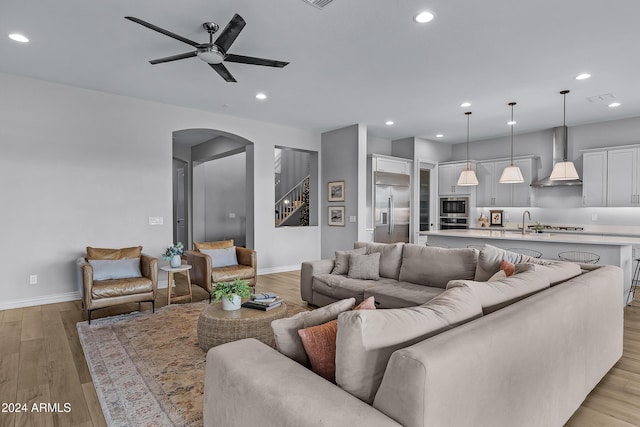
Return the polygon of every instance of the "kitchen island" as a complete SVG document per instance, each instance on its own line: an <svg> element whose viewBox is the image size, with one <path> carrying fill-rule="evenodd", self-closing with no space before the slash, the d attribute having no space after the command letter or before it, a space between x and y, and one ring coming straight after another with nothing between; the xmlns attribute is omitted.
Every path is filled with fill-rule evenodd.
<svg viewBox="0 0 640 427"><path fill-rule="evenodd" d="M640 246L640 238L633 237L571 233L535 233L527 232L523 236L521 230L515 231L500 229L496 230L486 229L484 230L449 230L422 232L420 234L427 237L429 243L444 244L450 247L466 247L470 245L490 244L504 249L517 248L533 249L542 253L542 258L549 259L558 259L558 253L568 251L581 251L594 253L600 256L599 265L616 265L622 268L624 272L624 287L623 304L631 284L633 256L633 246Z"/></svg>

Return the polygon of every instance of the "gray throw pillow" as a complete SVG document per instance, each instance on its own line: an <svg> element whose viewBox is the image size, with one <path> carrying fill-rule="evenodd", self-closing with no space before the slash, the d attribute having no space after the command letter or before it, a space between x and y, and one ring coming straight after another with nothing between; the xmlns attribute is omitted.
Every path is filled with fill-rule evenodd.
<svg viewBox="0 0 640 427"><path fill-rule="evenodd" d="M344 275L348 274L349 268L349 258L350 254L357 254L364 255L367 251L367 247L346 251L336 251L335 255L334 267L330 274Z"/></svg>
<svg viewBox="0 0 640 427"><path fill-rule="evenodd" d="M134 258L118 260L88 260L89 264L93 267L93 280L97 281L104 280L142 277L140 266L140 257Z"/></svg>
<svg viewBox="0 0 640 427"><path fill-rule="evenodd" d="M379 272L380 258L380 253L378 252L367 255L350 254L349 259L349 264L348 277L353 279L370 280L379 280L380 278Z"/></svg>
<svg viewBox="0 0 640 427"><path fill-rule="evenodd" d="M212 263L213 268L229 266L238 265L235 245L227 248L221 249L201 249L200 252L205 254L211 257Z"/></svg>

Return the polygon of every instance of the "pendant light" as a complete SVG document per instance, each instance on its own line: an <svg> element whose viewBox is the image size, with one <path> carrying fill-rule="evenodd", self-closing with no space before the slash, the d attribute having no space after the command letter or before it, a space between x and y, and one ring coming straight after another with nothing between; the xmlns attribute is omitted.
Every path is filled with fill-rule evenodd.
<svg viewBox="0 0 640 427"><path fill-rule="evenodd" d="M514 128L515 124L514 117L514 107L516 104L516 102L511 102L508 104L511 108L511 119L510 123L511 129L511 160L510 165L506 167L503 171L499 180L499 183L511 184L512 183L523 183L524 179L519 167L514 165L513 156L513 150Z"/></svg>
<svg viewBox="0 0 640 427"><path fill-rule="evenodd" d="M564 144L563 161L556 163L549 179L553 181L557 180L562 181L579 179L577 171L572 161L567 161L567 143ZM566 115L566 95L571 91L567 90L564 90L559 93L563 95L564 102L563 127L565 133L564 138L566 142L568 142L567 138Z"/></svg>
<svg viewBox="0 0 640 427"><path fill-rule="evenodd" d="M457 183L458 186L477 186L479 183L474 170L471 167L471 163L469 157L469 128L470 116L473 112L464 112L467 117L467 165L466 169L462 171L458 180Z"/></svg>

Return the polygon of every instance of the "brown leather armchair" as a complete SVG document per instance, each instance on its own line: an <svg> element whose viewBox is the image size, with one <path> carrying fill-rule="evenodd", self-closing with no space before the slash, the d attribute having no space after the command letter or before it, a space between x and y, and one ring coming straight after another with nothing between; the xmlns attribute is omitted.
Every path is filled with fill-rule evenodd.
<svg viewBox="0 0 640 427"><path fill-rule="evenodd" d="M235 251L238 264L219 267L213 267L212 257L200 251L202 250L217 249L226 249L234 246L234 240L227 240L215 242L194 242L194 250L187 252L187 263L193 266L191 273L191 282L201 287L209 293L211 302L211 291L216 282L232 282L235 278L248 280L253 293L255 289L257 271L257 254L254 250L236 246Z"/></svg>
<svg viewBox="0 0 640 427"><path fill-rule="evenodd" d="M134 302L143 302L150 301L152 305L152 311L155 312L155 299L157 292L157 281L158 259L141 253L142 246L129 248L115 249L107 249L87 247L87 256L79 259L77 263L82 272L83 296L83 305L87 312L87 317L90 325L92 311L110 306ZM136 269L138 261L141 277L134 277L138 275L132 273L132 277L110 278L96 280L94 273L94 267L90 261L94 261L98 275L103 277L116 276L121 276L130 268ZM126 269L115 267L113 261L126 262ZM111 269L111 273L104 273L105 268ZM113 274L113 269L120 270Z"/></svg>

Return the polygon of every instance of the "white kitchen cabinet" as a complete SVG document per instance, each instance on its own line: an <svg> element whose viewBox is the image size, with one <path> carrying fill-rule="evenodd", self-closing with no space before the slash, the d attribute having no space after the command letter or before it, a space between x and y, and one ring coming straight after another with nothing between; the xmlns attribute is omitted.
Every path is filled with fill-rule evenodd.
<svg viewBox="0 0 640 427"><path fill-rule="evenodd" d="M442 195L457 194L455 195L470 194L476 186L458 186L457 183L459 177L462 171L466 169L467 165L466 161L461 163L442 164L438 165L438 184L439 194ZM471 162L472 169L475 165Z"/></svg>
<svg viewBox="0 0 640 427"><path fill-rule="evenodd" d="M479 162L477 169L479 184L477 190L477 207L526 207L531 206L531 196L530 185L534 178L535 174L535 157L527 157L529 158L514 159L514 164L519 167L523 175L524 182L519 184L501 184L499 180L504 169L511 164L511 160L499 160L483 162Z"/></svg>
<svg viewBox="0 0 640 427"><path fill-rule="evenodd" d="M585 152L583 155L583 172L582 176L583 184L582 190L583 196L583 205L586 206L602 207L607 206L608 158L608 152L605 150L601 151Z"/></svg>
<svg viewBox="0 0 640 427"><path fill-rule="evenodd" d="M399 158L384 157L377 155L373 157L373 170L377 171L402 174L411 175L412 165L412 161Z"/></svg>
<svg viewBox="0 0 640 427"><path fill-rule="evenodd" d="M640 163L640 148L628 148L624 149L608 150L607 161L607 206L612 207L635 207L640 206L640 190L639 175L637 170Z"/></svg>

